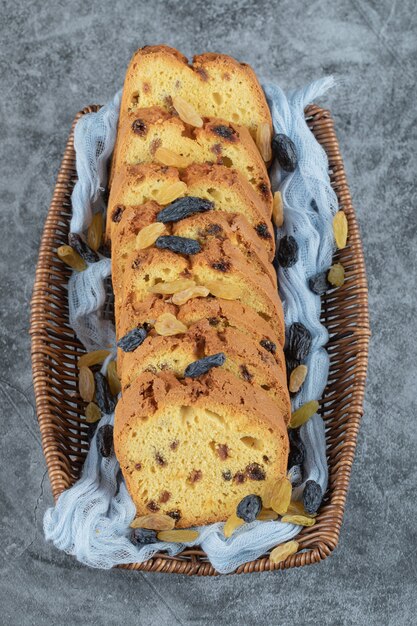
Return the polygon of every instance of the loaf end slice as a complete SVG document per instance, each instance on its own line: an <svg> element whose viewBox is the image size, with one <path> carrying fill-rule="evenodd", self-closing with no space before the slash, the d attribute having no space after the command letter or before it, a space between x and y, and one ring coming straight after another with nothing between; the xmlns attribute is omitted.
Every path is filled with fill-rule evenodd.
<svg viewBox="0 0 417 626"><path fill-rule="evenodd" d="M173 98L179 96L189 102L202 117L221 117L246 127L255 138L257 127L262 123L272 128L271 116L263 91L253 70L249 65L241 63L229 56L215 53L207 53L194 57L192 65L188 63L188 59L175 49L162 45L145 47L136 51L131 60L126 75L121 105L121 120L129 112L138 108L158 106L164 108L168 113L172 111Z"/></svg>

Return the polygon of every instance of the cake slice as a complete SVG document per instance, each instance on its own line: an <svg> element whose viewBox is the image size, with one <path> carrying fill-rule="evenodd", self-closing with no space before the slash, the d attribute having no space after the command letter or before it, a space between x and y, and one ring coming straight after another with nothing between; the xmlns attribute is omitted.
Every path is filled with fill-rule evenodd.
<svg viewBox="0 0 417 626"><path fill-rule="evenodd" d="M135 302L134 293L131 297L126 298L119 316L117 326L118 340L139 324L147 324L153 326L157 318L164 313L170 313L176 316L179 321L189 326L201 320L207 320L210 325L221 330L231 327L241 331L274 356L278 346L283 346L285 341L284 319L279 319L278 332L273 330L270 324L252 309L241 302L209 297L192 299L180 306L167 302L162 296L152 295L142 302Z"/></svg>
<svg viewBox="0 0 417 626"><path fill-rule="evenodd" d="M229 326L223 329L212 327L207 320L202 320L190 326L185 333L172 336L162 336L152 332L136 350L129 352L118 351L118 371L121 375L122 390L131 385L138 376L146 371L156 373L166 370L173 372L176 376L182 378L188 365L196 360L215 354L224 353L226 358L223 368L255 387L261 387L275 402L280 412L288 423L290 414L290 405L286 382L285 358L281 346L277 347L274 356L242 332Z"/></svg>
<svg viewBox="0 0 417 626"><path fill-rule="evenodd" d="M164 235L171 235L189 238L199 242L203 250L212 247L213 240L223 245L228 250L234 249L236 253L241 255L248 263L252 264L254 271L262 273L268 276L273 286L277 289L277 279L275 270L269 261L267 252L255 232L244 216L238 214L226 213L218 211L208 211L204 213L198 213L172 224L168 223L164 228ZM152 201L140 206L127 207L123 213L113 239L112 271L114 275L124 272L129 254L136 248L138 235L144 228L157 221L158 214L163 207Z"/></svg>
<svg viewBox="0 0 417 626"><path fill-rule="evenodd" d="M112 167L111 186L118 169L128 164L132 165L142 163L159 162L163 165L171 165L180 169L195 163L200 164L209 163L223 165L239 172L248 182L265 208L266 214L271 215L272 207L272 194L265 164L254 142L246 128L240 127L225 120L207 118L201 128L191 128L176 116L168 114L159 109L140 109L133 113L129 113L122 126L119 125L118 141L114 150ZM163 150L168 150L171 154L168 159Z"/></svg>
<svg viewBox="0 0 417 626"><path fill-rule="evenodd" d="M152 294L165 292L172 292L162 294L165 300L172 300L172 293L184 290L194 284L207 287L212 296L239 301L252 308L270 324L275 333L279 334L283 318L282 306L275 289L267 276L254 273L252 268L239 256L232 253L227 256L221 246L217 246L209 251L205 249L202 253L187 257L167 250L160 250L155 248L139 251L134 250L126 260L126 272L112 275L115 296L115 309L116 321L120 316L121 310L128 299L136 303L145 302Z"/></svg>
<svg viewBox="0 0 417 626"><path fill-rule="evenodd" d="M225 520L234 512L239 501L247 494L262 494L270 482L275 482L286 474L288 450L288 440L285 422L277 412L276 405L261 389L256 389L219 367L197 379L180 381L170 371L157 374L146 373L139 377L123 394L116 407L114 427L114 445L123 475L139 516L154 512L168 514L176 520L176 526L182 528Z"/></svg>
<svg viewBox="0 0 417 626"><path fill-rule="evenodd" d="M252 68L226 55L209 53L193 57L193 63L189 66L187 58L176 50L167 46L146 46L134 54L127 70L120 110L120 118L123 123L127 113L140 108L157 106L162 107L167 111L172 111L172 99L179 95L192 105L202 117L219 117L247 127L254 138L258 125L265 124L272 129L271 115L261 87Z"/></svg>
<svg viewBox="0 0 417 626"><path fill-rule="evenodd" d="M231 212L243 215L254 228L260 243L268 250L270 261L273 257L273 233L270 223L270 211L267 212L264 204L247 181L236 171L221 165L195 164L182 170L154 163L120 167L115 175L109 196L106 231L107 238L111 239L119 224L124 210L129 206L140 205L152 200L162 201L165 195L174 193L174 197L191 196L204 198L214 202L213 211ZM265 226L269 237L261 236ZM170 199L163 204L169 204Z"/></svg>

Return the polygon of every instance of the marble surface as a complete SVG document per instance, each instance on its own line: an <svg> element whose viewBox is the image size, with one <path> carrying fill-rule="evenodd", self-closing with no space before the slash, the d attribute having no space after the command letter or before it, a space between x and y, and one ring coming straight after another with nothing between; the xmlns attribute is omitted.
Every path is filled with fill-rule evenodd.
<svg viewBox="0 0 417 626"><path fill-rule="evenodd" d="M274 624L291 625L416 624L416 348L416 263L417 231L415 154L417 150L416 101L417 20L415 0L324 0L267 2L263 0L183 1L104 0L100 3L83 0L8 0L1 2L0 39L1 258L0 343L1 347L0 564L0 622L8 625L95 624ZM226 52L252 64L260 76L273 79L289 89L331 72L336 76L339 86L322 102L333 111L364 242L369 280L373 338L365 409L340 543L332 557L317 565L293 571L207 579L128 572L89 570L44 542L41 526L43 513L52 501L34 408L28 337L29 307L40 236L71 121L78 110L91 102L105 103L120 86L129 55L140 45L167 42L188 55L209 50Z"/></svg>

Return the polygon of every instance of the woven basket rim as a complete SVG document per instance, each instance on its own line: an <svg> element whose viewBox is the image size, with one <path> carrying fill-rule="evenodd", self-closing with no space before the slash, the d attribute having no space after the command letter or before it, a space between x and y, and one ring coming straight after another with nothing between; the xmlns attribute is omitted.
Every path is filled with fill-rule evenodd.
<svg viewBox="0 0 417 626"><path fill-rule="evenodd" d="M300 544L300 550L280 564L272 564L267 554L239 567L234 573L246 573L303 566L323 560L334 550L338 542L363 406L370 332L368 310L368 293L362 243L330 111L311 104L305 111L306 122L328 155L330 178L341 208L345 211L349 226L348 246L334 257L345 265L347 280L343 288L328 293L322 300L322 320L329 331L330 339L327 346L331 363L329 381L320 404L320 411L328 428L329 488L319 512L315 526L303 529L296 539ZM68 307L66 297L66 285L70 272L55 256L56 247L66 242L71 209L70 196L76 177L73 139L75 125L81 116L98 110L101 105L90 105L77 114L72 125L46 220L41 242L32 298L30 332L32 340L31 355L37 414L52 492L55 501L79 476L88 447L82 415L83 405L76 393L76 360L84 351L68 324ZM192 575L218 575L200 548L192 548L172 558L160 552L146 562L119 566L130 569Z"/></svg>

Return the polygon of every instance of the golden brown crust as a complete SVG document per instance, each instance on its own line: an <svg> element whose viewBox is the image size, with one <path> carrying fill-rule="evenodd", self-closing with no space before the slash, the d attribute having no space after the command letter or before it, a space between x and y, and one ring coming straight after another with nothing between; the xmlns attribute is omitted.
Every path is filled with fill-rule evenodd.
<svg viewBox="0 0 417 626"><path fill-rule="evenodd" d="M252 187L242 175L232 168L216 164L202 163L204 164L192 164L181 173L181 179L190 187L200 184L201 179L210 181L214 187L228 188L230 192L233 191L233 197L245 198L246 203L251 206L251 214L263 216L270 220L271 216L272 203L270 185L265 190L265 200L269 209L265 211L265 202L259 198L259 194L254 191Z"/></svg>
<svg viewBox="0 0 417 626"><path fill-rule="evenodd" d="M272 399L267 396L263 390L252 387L249 383L239 380L232 374L221 368L214 368L206 374L195 379L177 379L173 373L168 371L155 374L148 372L139 377L135 381L124 393L117 405L114 427L114 433L115 439L120 438L126 425L132 418L136 420L147 419L155 412L160 405L181 404L195 406L223 405L232 407L249 418L264 420L269 428L276 430L285 439L287 434L285 425L282 416L278 414L276 406Z"/></svg>
<svg viewBox="0 0 417 626"><path fill-rule="evenodd" d="M133 59L137 58L138 55L144 56L162 53L167 56L171 56L174 57L181 62L188 65L188 59L181 53L176 49L172 47L168 46L164 44L158 45L148 45L141 48L135 52L132 58L132 62L134 63Z"/></svg>
<svg viewBox="0 0 417 626"><path fill-rule="evenodd" d="M209 212L195 215L173 224L172 229L172 234L181 236L194 238L199 241L204 250L213 240L223 242L227 249L238 249L256 273L260 272L268 276L275 289L277 288L277 276L275 270L270 262L262 240L243 215L216 211Z"/></svg>
<svg viewBox="0 0 417 626"><path fill-rule="evenodd" d="M230 326L252 336L257 342L268 340L277 346L279 345L283 346L285 341L285 331L283 321L279 329L278 335L273 331L270 325L252 309L239 301L233 301L216 298L197 298L188 302L180 307L177 313L178 319L184 323L189 325L203 319L207 319L214 326L220 326L220 328Z"/></svg>

